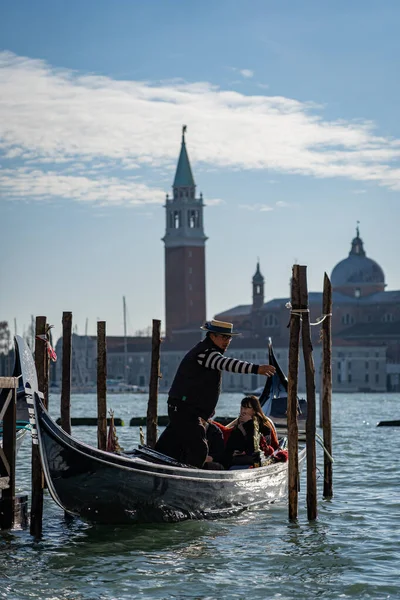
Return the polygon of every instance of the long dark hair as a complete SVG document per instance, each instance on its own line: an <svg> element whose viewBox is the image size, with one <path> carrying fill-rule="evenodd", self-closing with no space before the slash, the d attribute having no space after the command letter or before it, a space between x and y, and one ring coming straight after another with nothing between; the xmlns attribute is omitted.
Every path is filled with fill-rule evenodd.
<svg viewBox="0 0 400 600"><path fill-rule="evenodd" d="M272 422L264 413L261 406L258 398L254 395L250 395L245 397L241 401L241 407L245 408L249 408L253 409L258 419L260 425L263 424L271 429L275 429L275 428Z"/></svg>

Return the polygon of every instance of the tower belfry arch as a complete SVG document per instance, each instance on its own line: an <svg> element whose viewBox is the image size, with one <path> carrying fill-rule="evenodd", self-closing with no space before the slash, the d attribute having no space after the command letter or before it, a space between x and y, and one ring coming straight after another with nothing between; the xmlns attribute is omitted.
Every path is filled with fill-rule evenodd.
<svg viewBox="0 0 400 600"><path fill-rule="evenodd" d="M167 193L165 206L166 214L166 229L163 239L165 250L165 306L166 334L169 339L179 332L199 331L199 327L206 318L205 250L205 243L207 239L204 232L203 221L203 210L204 206L202 194L196 198L196 185L192 172L186 145L185 135L187 128L184 124L182 131L181 148L174 180L172 187L172 198Z"/></svg>

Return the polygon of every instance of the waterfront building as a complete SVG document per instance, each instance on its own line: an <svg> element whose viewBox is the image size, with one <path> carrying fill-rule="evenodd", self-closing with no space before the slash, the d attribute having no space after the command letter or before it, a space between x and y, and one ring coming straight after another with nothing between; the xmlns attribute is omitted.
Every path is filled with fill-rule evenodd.
<svg viewBox="0 0 400 600"><path fill-rule="evenodd" d="M333 295L332 332L334 352L333 360L334 376L334 390L348 391L356 389L368 391L399 390L400 372L400 290L386 291L386 284L383 270L373 259L367 257L358 227L355 238L352 240L349 255L334 267L331 274ZM235 327L243 332L243 337L251 339L261 338L265 342L269 336L273 338L274 347L287 348L289 343L288 314L287 304L291 298L274 298L264 303L264 280L258 263L252 283L253 291L253 304L235 306L216 315L216 319L233 322ZM310 320L315 323L322 313L322 292L309 292ZM314 326L311 331L316 363L319 344L320 326ZM386 370L382 373L382 360L385 356ZM378 370L371 369L372 362ZM357 375L353 372L357 363Z"/></svg>

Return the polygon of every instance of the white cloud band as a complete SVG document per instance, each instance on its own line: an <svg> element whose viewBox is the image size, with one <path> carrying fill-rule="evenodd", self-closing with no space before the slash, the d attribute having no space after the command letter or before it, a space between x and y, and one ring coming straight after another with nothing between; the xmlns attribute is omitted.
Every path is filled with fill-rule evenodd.
<svg viewBox="0 0 400 600"><path fill-rule="evenodd" d="M0 173L0 188L4 197L46 198L52 195L87 201L140 203L162 202L162 190L126 177L133 168L138 176L141 166L151 173L151 179L159 185L161 171L174 166L178 150L178 132L182 122L190 125L190 153L192 161L227 169L266 169L284 173L295 173L317 177L342 177L359 181L372 181L392 189L400 189L400 141L374 135L371 122L325 121L318 113L319 107L289 98L260 95L250 96L220 89L206 82L186 83L178 80L157 84L141 81L120 81L96 75L81 75L71 71L52 68L45 62L2 52L0 56L0 155L3 169ZM47 162L50 170L46 172L43 167Z"/></svg>

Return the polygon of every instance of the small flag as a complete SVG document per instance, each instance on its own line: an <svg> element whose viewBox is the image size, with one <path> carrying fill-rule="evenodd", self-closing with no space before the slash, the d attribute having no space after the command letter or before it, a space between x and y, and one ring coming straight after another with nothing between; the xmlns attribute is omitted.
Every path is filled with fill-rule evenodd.
<svg viewBox="0 0 400 600"><path fill-rule="evenodd" d="M48 339L46 334L38 334L40 335L36 335L36 339L38 339L45 342L46 344L47 352L48 356L52 362L56 362L57 361L57 357L56 353L54 349L51 345Z"/></svg>

